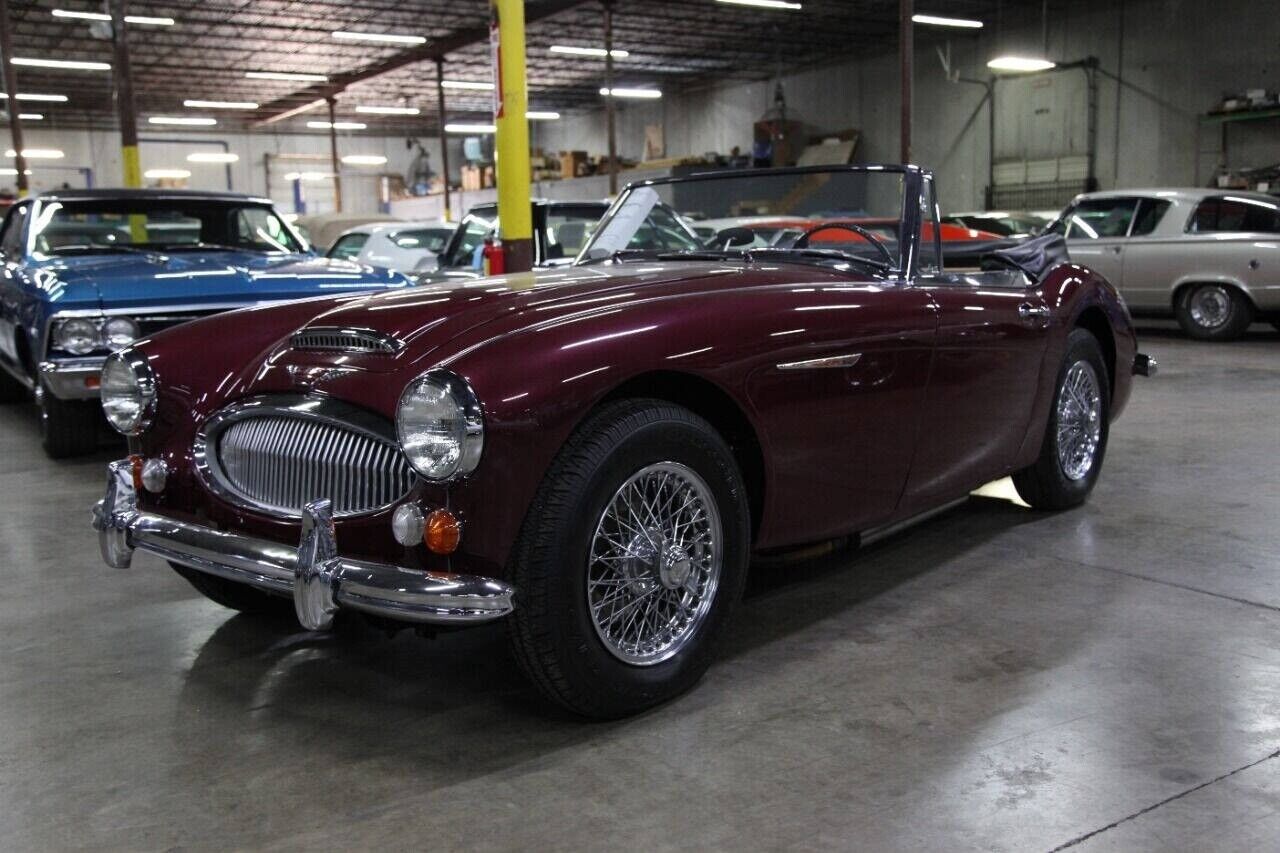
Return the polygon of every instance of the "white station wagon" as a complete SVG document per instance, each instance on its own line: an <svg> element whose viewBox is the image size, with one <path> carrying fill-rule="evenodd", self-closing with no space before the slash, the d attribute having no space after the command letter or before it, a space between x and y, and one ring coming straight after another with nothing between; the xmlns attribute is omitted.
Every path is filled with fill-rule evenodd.
<svg viewBox="0 0 1280 853"><path fill-rule="evenodd" d="M1268 320L1280 328L1280 199L1263 193L1216 189L1153 189L1099 192L1079 195L1047 229L1065 236L1072 259L1099 272L1118 287L1134 316L1173 316L1190 336L1208 340L1227 340L1240 337L1254 320Z"/></svg>

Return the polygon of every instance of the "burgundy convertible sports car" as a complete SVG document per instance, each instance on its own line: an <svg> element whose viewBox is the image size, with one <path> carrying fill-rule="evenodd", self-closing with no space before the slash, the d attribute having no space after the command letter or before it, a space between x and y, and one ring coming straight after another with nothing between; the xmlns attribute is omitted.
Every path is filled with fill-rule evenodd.
<svg viewBox="0 0 1280 853"><path fill-rule="evenodd" d="M878 530L956 500L986 482L1011 473L1020 495L1036 509L1060 509L1084 502L1100 474L1110 425L1129 399L1133 373L1149 373L1155 363L1138 353L1128 313L1113 287L1089 270L1062 260L1053 236L969 270L943 269L938 230L933 176L917 167L884 165L718 173L633 185L616 201L572 267L376 295L343 296L229 313L144 340L112 357L102 373L102 404L111 423L130 438L131 456L114 464L94 518L107 564L127 568L135 548L159 555L213 601L242 610L271 610L290 599L303 626L321 630L348 610L388 625L463 626L505 618L515 656L543 693L578 713L602 717L630 714L686 690L703 672L734 608L753 552ZM888 235L851 222L817 225L846 232L848 240L799 238L791 247L710 251L689 238L676 210L731 216L747 204L793 218L838 208L899 223Z"/></svg>

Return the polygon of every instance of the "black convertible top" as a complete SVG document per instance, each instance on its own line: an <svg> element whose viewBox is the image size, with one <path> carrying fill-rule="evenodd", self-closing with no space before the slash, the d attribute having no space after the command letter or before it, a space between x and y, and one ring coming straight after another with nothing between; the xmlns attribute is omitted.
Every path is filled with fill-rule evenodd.
<svg viewBox="0 0 1280 853"><path fill-rule="evenodd" d="M990 264L1002 267L1014 267L1024 272L1034 281L1039 282L1046 274L1059 265L1070 261L1066 242L1060 234L1050 232L989 253L982 258L984 268Z"/></svg>

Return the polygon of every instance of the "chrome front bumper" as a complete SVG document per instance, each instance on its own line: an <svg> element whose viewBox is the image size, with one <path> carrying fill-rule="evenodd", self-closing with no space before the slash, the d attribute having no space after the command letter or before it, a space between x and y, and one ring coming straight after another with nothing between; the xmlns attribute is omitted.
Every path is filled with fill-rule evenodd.
<svg viewBox="0 0 1280 853"><path fill-rule="evenodd" d="M223 578L292 597L300 623L309 630L327 630L340 607L411 623L441 625L461 625L485 622L508 615L513 609L513 588L501 582L483 577L429 572L383 563L350 559L338 556L330 500L313 501L304 509L300 542L298 548L174 520L138 510L129 461L111 463L105 497L93 509L93 526L98 532L103 559L112 568L129 568L134 549L142 549L165 559Z"/></svg>
<svg viewBox="0 0 1280 853"><path fill-rule="evenodd" d="M85 400L100 398L100 389L97 380L100 376L106 357L99 356L87 358L58 361L43 361L37 367L44 388L55 397L62 400Z"/></svg>

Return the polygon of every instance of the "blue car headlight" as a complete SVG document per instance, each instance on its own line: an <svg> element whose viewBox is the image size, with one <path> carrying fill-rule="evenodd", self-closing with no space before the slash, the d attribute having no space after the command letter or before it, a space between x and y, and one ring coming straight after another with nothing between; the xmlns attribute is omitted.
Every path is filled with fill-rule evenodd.
<svg viewBox="0 0 1280 853"><path fill-rule="evenodd" d="M73 318L58 322L53 334L53 343L56 348L75 355L86 355L101 347L101 340L99 328L93 320L84 318Z"/></svg>

